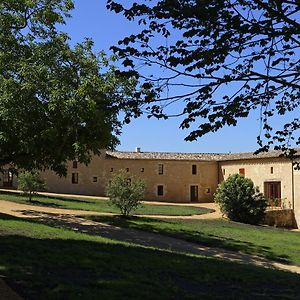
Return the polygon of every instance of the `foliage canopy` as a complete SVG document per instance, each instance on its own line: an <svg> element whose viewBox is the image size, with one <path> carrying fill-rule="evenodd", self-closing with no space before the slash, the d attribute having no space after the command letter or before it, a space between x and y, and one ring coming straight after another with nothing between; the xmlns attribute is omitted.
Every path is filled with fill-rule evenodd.
<svg viewBox="0 0 300 300"><path fill-rule="evenodd" d="M131 212L135 210L141 205L141 201L144 199L145 187L145 182L141 179L128 174L125 170L120 170L113 175L110 181L107 186L106 194L110 199L111 204L115 206L120 209L121 214L124 216L128 216Z"/></svg>
<svg viewBox="0 0 300 300"><path fill-rule="evenodd" d="M192 141L210 132L214 132L225 126L236 126L239 118L246 118L254 110L259 112L260 130L257 139L261 151L266 151L270 148L280 149L290 156L293 151L288 150L293 140L296 145L300 144L298 132L300 125L299 113L300 85L299 51L300 45L300 2L295 0L282 1L270 0L172 0L136 1L132 4L122 5L121 1L107 0L107 8L117 13L121 13L129 20L137 20L142 31L126 37L113 47L114 52L123 59L123 65L128 69L124 74L135 75L144 81L144 90L138 92L149 116L164 118L179 116L183 118L180 127L184 129L191 128L186 140ZM170 113L169 106L175 102L182 104L175 107L180 109ZM281 121L276 124L271 119L275 116Z"/></svg>
<svg viewBox="0 0 300 300"><path fill-rule="evenodd" d="M23 191L24 194L28 196L29 200L30 201L31 201L33 196L37 194L38 191L45 191L46 189L46 185L44 180L42 179L37 171L30 171L32 172L24 171L26 172L19 173L18 180L18 189Z"/></svg>
<svg viewBox="0 0 300 300"><path fill-rule="evenodd" d="M220 184L214 196L215 202L220 205L220 209L223 214L227 216L230 220L244 223L253 224L257 224L263 219L267 205L267 202L264 196L260 193L258 188L254 186L254 184L251 179L242 176L238 174L235 174L230 176L224 181Z"/></svg>
<svg viewBox="0 0 300 300"><path fill-rule="evenodd" d="M115 68L103 53L95 55L92 50L93 42L88 39L74 47L70 47L68 36L56 28L64 23L74 5L71 0L5 0L0 2L0 163L0 167L7 164L27 170L49 168L62 175L66 172L65 161L77 159L81 162L88 163L92 153L98 154L101 148L113 148L118 142L117 136L120 126L117 117L121 105L131 97L132 81L119 78L115 76Z"/></svg>

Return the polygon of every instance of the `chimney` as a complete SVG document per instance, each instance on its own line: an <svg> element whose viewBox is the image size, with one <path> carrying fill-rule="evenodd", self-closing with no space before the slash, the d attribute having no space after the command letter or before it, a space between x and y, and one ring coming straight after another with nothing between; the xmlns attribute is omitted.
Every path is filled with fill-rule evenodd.
<svg viewBox="0 0 300 300"><path fill-rule="evenodd" d="M140 153L141 152L141 148L140 147L136 147L135 150L136 153Z"/></svg>

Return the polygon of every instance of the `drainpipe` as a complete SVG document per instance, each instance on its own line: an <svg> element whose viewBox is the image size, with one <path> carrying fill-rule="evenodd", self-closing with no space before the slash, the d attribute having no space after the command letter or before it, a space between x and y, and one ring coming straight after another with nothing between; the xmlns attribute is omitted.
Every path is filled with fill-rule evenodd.
<svg viewBox="0 0 300 300"><path fill-rule="evenodd" d="M293 160L291 165L292 167L292 208L294 211L295 206L294 208L294 198L295 200L294 191L294 166L293 168L294 164L294 162Z"/></svg>
<svg viewBox="0 0 300 300"><path fill-rule="evenodd" d="M220 163L218 160L217 165L217 179L219 185L220 182Z"/></svg>

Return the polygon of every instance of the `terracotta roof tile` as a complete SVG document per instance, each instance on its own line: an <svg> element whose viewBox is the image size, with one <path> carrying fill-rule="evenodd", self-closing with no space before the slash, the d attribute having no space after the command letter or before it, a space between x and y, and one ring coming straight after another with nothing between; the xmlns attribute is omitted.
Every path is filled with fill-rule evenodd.
<svg viewBox="0 0 300 300"><path fill-rule="evenodd" d="M118 151L114 152L110 151L106 151L107 157L107 158L122 159L135 159L140 160L138 159L153 160L194 160L211 161L215 161L219 159L221 155L222 154L212 153L185 153L157 152L120 152Z"/></svg>
<svg viewBox="0 0 300 300"><path fill-rule="evenodd" d="M187 153L165 152L136 152L114 151L106 151L106 157L109 159L122 159L145 160L180 160L203 161L221 161L236 160L253 159L274 158L279 157L282 152L280 151L272 150L268 152L263 152L256 155L252 152L236 153ZM297 148L297 154L300 154L300 148Z"/></svg>

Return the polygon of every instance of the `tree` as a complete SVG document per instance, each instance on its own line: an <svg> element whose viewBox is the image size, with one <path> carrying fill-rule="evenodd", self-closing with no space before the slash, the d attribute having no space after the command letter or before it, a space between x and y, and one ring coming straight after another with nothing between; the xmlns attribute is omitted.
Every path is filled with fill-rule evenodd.
<svg viewBox="0 0 300 300"><path fill-rule="evenodd" d="M37 194L38 191L45 191L46 189L46 185L44 180L42 179L37 171L32 171L30 172L26 171L24 172L19 174L18 179L18 189L23 191L25 195L27 195L31 203L33 196Z"/></svg>
<svg viewBox="0 0 300 300"><path fill-rule="evenodd" d="M298 133L300 126L299 110L300 88L299 50L300 46L300 2L295 0L280 1L276 0L156 0L147 2L140 0L126 6L117 1L107 0L107 8L117 13L121 13L129 20L137 20L142 31L124 38L118 45L111 48L122 59L125 67L124 75L134 75L143 81L142 89L136 93L141 97L145 109L149 115L159 118L182 116L181 128L191 130L185 140L192 141L210 132L215 132L225 126L236 126L240 118L246 118L254 110L260 113L261 131L257 138L260 151L266 151L272 147L282 150L288 156L292 156L294 150L287 150L293 144L300 145L300 139ZM170 112L169 108L175 101L180 103L178 112ZM275 124L271 117L277 117ZM279 123L284 126L275 127Z"/></svg>
<svg viewBox="0 0 300 300"><path fill-rule="evenodd" d="M145 199L144 198L145 188L145 183L142 179L131 176L124 170L120 170L120 171L114 174L111 179L107 186L106 194L109 198L112 205L120 209L121 214L126 217L133 211L135 211L141 204L141 200Z"/></svg>
<svg viewBox="0 0 300 300"><path fill-rule="evenodd" d="M120 123L117 117L121 107L126 110L125 101L132 99L131 92L134 81L115 76L115 68L110 60L102 53L95 55L92 50L93 42L89 39L71 48L68 36L57 29L57 25L64 24L73 6L72 0L2 0L0 6L0 167L7 164L26 170L50 168L62 176L66 173L66 161L75 159L83 163L88 163L92 154L99 154L101 148L113 148L118 142L117 136L120 130Z"/></svg>
<svg viewBox="0 0 300 300"><path fill-rule="evenodd" d="M260 193L258 187L255 187L251 179L242 176L238 174L235 174L228 177L227 180L222 182L218 187L214 197L215 202L220 205L220 209L223 214L227 216L230 220L244 223L253 224L257 224L263 219L267 205L267 202L263 195Z"/></svg>

